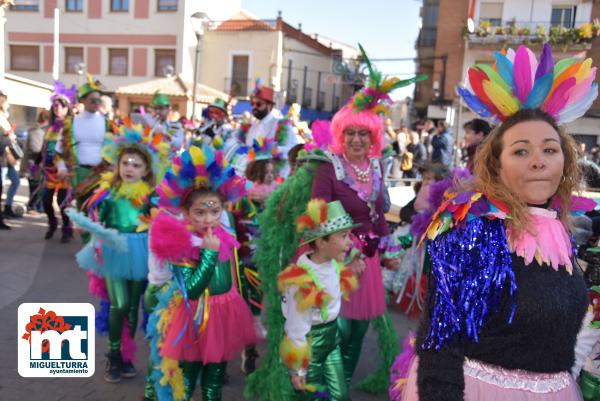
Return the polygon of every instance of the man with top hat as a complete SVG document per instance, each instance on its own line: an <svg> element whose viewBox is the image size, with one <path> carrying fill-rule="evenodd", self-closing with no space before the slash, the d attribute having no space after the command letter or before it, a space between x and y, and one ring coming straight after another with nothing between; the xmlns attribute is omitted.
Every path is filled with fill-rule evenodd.
<svg viewBox="0 0 600 401"><path fill-rule="evenodd" d="M282 143L280 146L280 151L285 157L290 149L298 143L295 133L291 128L288 119L282 119L281 114L278 110L274 108L274 92L272 88L262 85L258 79L251 99L252 113L255 118L254 122L250 126L245 138L245 145L252 146L255 140L259 138L268 139L275 139ZM286 171L281 171L282 176L287 176Z"/></svg>
<svg viewBox="0 0 600 401"><path fill-rule="evenodd" d="M58 140L55 148L57 167L57 173L59 180L70 175L78 206L82 204L90 189L95 186L93 177L97 176L105 170L102 155L102 150L105 134L109 129L109 121L100 111L102 91L102 87L99 81L94 80L92 76L88 74L88 82L79 87L77 93L78 100L83 104L83 110L74 117L72 125L66 124L62 131L60 140Z"/></svg>
<svg viewBox="0 0 600 401"><path fill-rule="evenodd" d="M184 143L185 134L182 125L178 122L169 121L169 115L172 109L168 96L160 91L156 91L153 97L151 105L153 110L153 114L150 118L148 122L152 129L153 134L163 134L165 140L169 142L171 147L171 151L176 152L180 150Z"/></svg>

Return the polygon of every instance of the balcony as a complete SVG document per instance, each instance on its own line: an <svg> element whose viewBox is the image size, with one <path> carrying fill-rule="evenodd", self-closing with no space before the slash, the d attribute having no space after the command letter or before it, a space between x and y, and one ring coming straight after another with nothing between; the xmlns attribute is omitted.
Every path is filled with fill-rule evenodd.
<svg viewBox="0 0 600 401"><path fill-rule="evenodd" d="M576 51L589 50L593 39L600 35L600 20L585 23L579 22L573 27L567 27L553 24L549 22L525 21L498 21L494 24L487 20L475 22L476 29L471 34L465 25L463 33L471 48L501 49L507 46L524 44L532 48L541 47L543 43L548 42L558 49L565 51Z"/></svg>

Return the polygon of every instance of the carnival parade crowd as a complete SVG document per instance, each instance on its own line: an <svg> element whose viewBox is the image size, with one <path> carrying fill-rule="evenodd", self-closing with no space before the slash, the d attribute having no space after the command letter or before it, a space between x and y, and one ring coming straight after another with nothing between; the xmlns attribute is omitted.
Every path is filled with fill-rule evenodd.
<svg viewBox="0 0 600 401"><path fill-rule="evenodd" d="M246 380L243 398L250 400L349 400L353 377L369 326L377 332L380 362L359 388L396 401L600 400L600 286L593 263L584 268L580 260L600 231L595 201L577 196L581 183L581 153L563 125L582 116L597 97L596 69L590 60L555 60L548 44L539 58L526 46L497 53L494 67L478 64L468 69L467 86L456 88L466 105L480 117L465 123L464 167L454 167L454 137L445 122L424 122L417 132L394 132L386 120L392 90L426 79L425 75L405 80L383 77L360 48L369 72L367 81L329 121L301 122L297 104L284 116L274 108L274 91L258 81L251 97L252 113L239 120L230 119L227 101L218 98L206 108L199 128L184 119L174 121L168 96L155 92L150 111L140 109L128 116L114 116L103 102L103 86L92 78L78 88L56 82L49 112L42 112L22 151L8 122L8 97L0 93L0 156L6 160L9 180L18 180L17 161L29 179L29 208L44 212L49 220L45 239L52 239L59 227L63 244L81 238L82 247L75 256L78 266L86 271L91 295L97 299L96 330L109 336L103 379L114 384L143 373L147 381L139 396L145 400L220 400L228 362L240 354ZM385 221L390 205L386 179L398 169L409 185L415 180L415 198L400 210L400 229ZM389 308L394 304L420 324L417 333L399 339L390 321ZM149 360L134 363L135 335L144 337L150 350ZM17 218L13 205L16 183L7 193L4 218ZM258 356L256 344L266 342L266 354ZM0 229L11 229L0 217Z"/></svg>

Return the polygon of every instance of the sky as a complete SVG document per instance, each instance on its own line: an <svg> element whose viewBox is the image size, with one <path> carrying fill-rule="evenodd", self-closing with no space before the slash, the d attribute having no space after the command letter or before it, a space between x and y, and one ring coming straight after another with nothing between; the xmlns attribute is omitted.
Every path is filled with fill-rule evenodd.
<svg viewBox="0 0 600 401"><path fill-rule="evenodd" d="M278 10L281 10L284 21L295 27L301 22L303 31L310 34L316 33L355 46L360 42L371 59L414 58L416 54L414 47L419 30L419 10L423 1L417 0L293 0L242 0L243 9L262 19L276 19ZM374 62L378 69L386 74L407 78L414 75L415 65L412 60L399 62ZM401 99L413 95L414 85L395 91L393 98Z"/></svg>

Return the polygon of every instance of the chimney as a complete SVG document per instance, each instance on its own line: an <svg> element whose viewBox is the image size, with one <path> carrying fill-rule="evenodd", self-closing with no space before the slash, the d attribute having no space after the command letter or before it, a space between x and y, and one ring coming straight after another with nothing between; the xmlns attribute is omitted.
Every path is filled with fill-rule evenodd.
<svg viewBox="0 0 600 401"><path fill-rule="evenodd" d="M298 30L301 31L302 31L302 23L298 23Z"/></svg>
<svg viewBox="0 0 600 401"><path fill-rule="evenodd" d="M282 10L278 10L277 15L278 13L278 18L282 18Z"/></svg>

